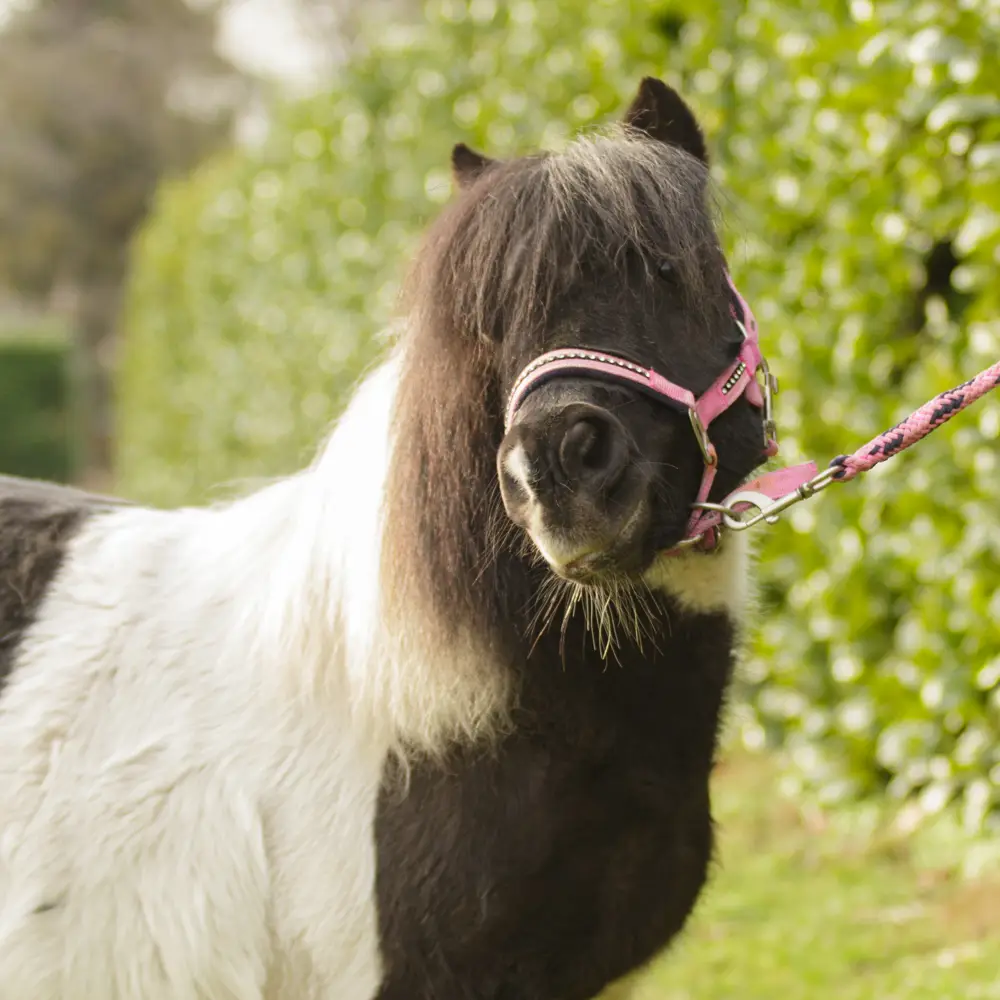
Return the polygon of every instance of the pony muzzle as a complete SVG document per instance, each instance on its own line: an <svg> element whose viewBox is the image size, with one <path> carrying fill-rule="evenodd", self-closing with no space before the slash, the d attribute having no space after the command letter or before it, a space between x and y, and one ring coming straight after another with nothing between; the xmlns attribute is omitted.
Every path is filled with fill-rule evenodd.
<svg viewBox="0 0 1000 1000"><path fill-rule="evenodd" d="M639 552L648 514L648 478L643 472L635 443L625 425L610 411L587 402L579 401L561 405L532 405L519 415L502 442L498 455L498 469L502 498L508 517L528 534L537 550L556 574L579 582L610 573L627 572L638 568Z"/></svg>

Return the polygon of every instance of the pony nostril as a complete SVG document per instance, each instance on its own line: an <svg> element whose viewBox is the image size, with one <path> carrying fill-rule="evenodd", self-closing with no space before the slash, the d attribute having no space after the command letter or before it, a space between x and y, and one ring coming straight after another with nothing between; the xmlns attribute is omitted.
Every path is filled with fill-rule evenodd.
<svg viewBox="0 0 1000 1000"><path fill-rule="evenodd" d="M616 484L624 470L627 457L627 449L624 435L618 426L610 421L589 415L576 421L566 430L559 447L559 463L568 482L592 482L609 491Z"/></svg>
<svg viewBox="0 0 1000 1000"><path fill-rule="evenodd" d="M587 468L592 468L600 464L602 449L599 440L599 431L590 420L579 420L566 431L560 446L560 463L568 476L575 478Z"/></svg>

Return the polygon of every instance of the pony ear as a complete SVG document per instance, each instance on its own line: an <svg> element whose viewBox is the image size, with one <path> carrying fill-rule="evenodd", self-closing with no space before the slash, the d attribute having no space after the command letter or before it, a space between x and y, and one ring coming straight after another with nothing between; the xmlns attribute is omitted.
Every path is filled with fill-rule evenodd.
<svg viewBox="0 0 1000 1000"><path fill-rule="evenodd" d="M457 143L453 149L451 158L453 177L460 188L466 188L472 185L485 170L495 162L491 159L473 150L463 143Z"/></svg>
<svg viewBox="0 0 1000 1000"><path fill-rule="evenodd" d="M708 155L702 131L692 111L677 92L657 78L647 77L641 81L638 92L625 116L625 123L659 141L679 147L707 165Z"/></svg>

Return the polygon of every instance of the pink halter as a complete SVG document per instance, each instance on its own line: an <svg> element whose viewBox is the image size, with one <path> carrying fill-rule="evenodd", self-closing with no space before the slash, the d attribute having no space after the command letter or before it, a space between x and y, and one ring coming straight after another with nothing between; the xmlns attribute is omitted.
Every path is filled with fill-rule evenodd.
<svg viewBox="0 0 1000 1000"><path fill-rule="evenodd" d="M713 421L744 394L751 404L763 410L764 424L763 453L769 457L776 455L778 450L776 429L772 413L772 395L777 392L777 383L760 351L757 323L749 307L727 274L727 280L733 294L732 315L744 338L737 357L699 398L656 372L609 353L579 348L570 348L546 352L525 367L513 384L506 412L505 427L508 431L518 409L531 391L555 376L591 374L636 386L674 408L687 412L704 460L705 467L686 535L677 549L698 545L707 549L715 548L720 517L717 512L700 508L707 500L717 472L718 455L707 432ZM770 488L767 475L754 482L755 488L766 494ZM786 473L774 486L788 492L790 478ZM810 464L801 467L803 480L808 479L807 468L816 469ZM797 480L799 467L794 470L783 470ZM763 374L763 387L755 378L759 369Z"/></svg>

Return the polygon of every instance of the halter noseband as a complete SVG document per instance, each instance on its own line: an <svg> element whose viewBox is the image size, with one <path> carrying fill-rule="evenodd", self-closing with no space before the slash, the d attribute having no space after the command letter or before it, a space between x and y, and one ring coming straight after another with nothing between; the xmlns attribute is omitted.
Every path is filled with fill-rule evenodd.
<svg viewBox="0 0 1000 1000"><path fill-rule="evenodd" d="M702 395L695 397L691 391L670 381L655 371L609 353L579 348L570 348L546 352L527 365L514 382L506 409L505 429L509 430L518 409L531 392L555 376L582 375L605 379L634 386L676 410L686 411L704 460L704 471L685 538L676 548L687 548L696 545L708 549L716 547L720 519L717 514L700 506L706 503L717 473L718 457L708 432L713 421L733 405L744 394L752 405L764 411L764 454L770 458L778 453L777 435L772 410L772 395L777 392L777 383L760 351L757 324L752 312L727 273L727 281L732 292L731 313L743 337L738 355ZM758 371L763 373L763 386L755 378Z"/></svg>

